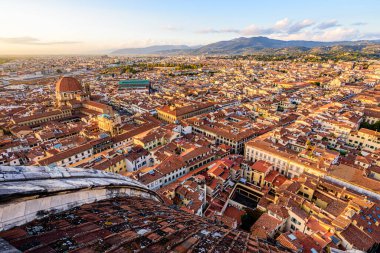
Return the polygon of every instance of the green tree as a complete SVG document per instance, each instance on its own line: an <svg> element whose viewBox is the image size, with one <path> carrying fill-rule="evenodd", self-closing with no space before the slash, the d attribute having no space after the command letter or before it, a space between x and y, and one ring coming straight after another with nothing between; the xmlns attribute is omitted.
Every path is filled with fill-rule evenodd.
<svg viewBox="0 0 380 253"><path fill-rule="evenodd" d="M376 131L380 131L380 121L378 121L376 122L372 124L371 124L367 122L362 122L360 126L360 128L364 128Z"/></svg>
<svg viewBox="0 0 380 253"><path fill-rule="evenodd" d="M241 229L248 231L250 231L251 226L257 221L264 212L261 211L257 209L253 210L248 208L245 209L245 215L244 213L241 217Z"/></svg>

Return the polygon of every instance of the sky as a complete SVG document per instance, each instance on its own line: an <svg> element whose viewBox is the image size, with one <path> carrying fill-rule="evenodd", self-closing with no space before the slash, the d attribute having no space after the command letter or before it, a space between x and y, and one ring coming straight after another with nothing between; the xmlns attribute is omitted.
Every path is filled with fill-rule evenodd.
<svg viewBox="0 0 380 253"><path fill-rule="evenodd" d="M93 54L106 53L116 49L131 47L143 47L153 45L200 45L242 37L265 36L271 38L287 40L307 40L330 41L372 39L380 39L380 0L374 0L233 0L227 1L217 0L72 0L0 0L0 55L23 54Z"/></svg>

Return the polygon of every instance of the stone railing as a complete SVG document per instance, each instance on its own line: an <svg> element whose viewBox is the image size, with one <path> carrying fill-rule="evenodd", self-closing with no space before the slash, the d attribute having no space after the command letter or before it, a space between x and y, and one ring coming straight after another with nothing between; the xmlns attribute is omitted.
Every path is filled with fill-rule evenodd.
<svg viewBox="0 0 380 253"><path fill-rule="evenodd" d="M153 199L159 202L163 202L159 195L149 189L140 183L129 178L116 174L95 170L87 169L50 167L4 166L0 166L0 231L8 229L15 226L21 225L52 212L59 212L84 204L115 197L121 197L136 196Z"/></svg>

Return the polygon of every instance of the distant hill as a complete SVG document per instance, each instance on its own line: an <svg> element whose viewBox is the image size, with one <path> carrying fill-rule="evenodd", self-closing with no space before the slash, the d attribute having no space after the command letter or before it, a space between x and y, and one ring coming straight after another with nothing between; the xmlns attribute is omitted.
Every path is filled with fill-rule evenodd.
<svg viewBox="0 0 380 253"><path fill-rule="evenodd" d="M111 54L118 55L143 55L156 54L160 54L163 52L169 52L175 50L187 50L191 49L191 47L184 45L155 45L157 46L152 46L141 48L125 48L116 50L111 52Z"/></svg>
<svg viewBox="0 0 380 253"><path fill-rule="evenodd" d="M202 46L192 47L184 45L175 45L153 46L142 48L129 48L121 49L111 52L111 54L128 55L142 55L159 54L163 55L184 54L201 55L199 54L214 55L227 55L248 54L260 52L263 53L272 53L279 54L299 52L328 52L338 50L352 52L371 52L379 55L379 50L380 40L341 41L331 42L310 41L298 40L293 40L289 41L272 39L259 36L261 37L249 37L251 38L242 37L226 41L221 41Z"/></svg>
<svg viewBox="0 0 380 253"><path fill-rule="evenodd" d="M378 44L380 41L343 41L331 42L309 41L300 40L286 41L282 40L270 39L266 37L254 37L248 38L242 37L231 40L218 42L209 44L192 51L193 54L241 54L264 50L269 49L288 49L293 48L302 51L306 51L313 48L326 47L340 46L349 48L352 47L357 47L357 49L361 49L369 45Z"/></svg>

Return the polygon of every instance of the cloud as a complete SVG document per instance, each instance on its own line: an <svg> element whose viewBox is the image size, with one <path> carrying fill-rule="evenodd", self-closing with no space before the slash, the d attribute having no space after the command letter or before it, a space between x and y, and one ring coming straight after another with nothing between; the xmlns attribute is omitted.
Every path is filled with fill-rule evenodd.
<svg viewBox="0 0 380 253"><path fill-rule="evenodd" d="M247 27L241 30L240 31L239 33L243 35L267 35L284 33L287 34L291 34L296 33L306 28L314 25L315 23L314 21L307 19L297 22L291 22L288 18L284 18L284 19L277 21L273 26L267 27L260 27L254 24Z"/></svg>
<svg viewBox="0 0 380 253"><path fill-rule="evenodd" d="M351 24L353 26L363 26L368 24L364 22L356 22Z"/></svg>
<svg viewBox="0 0 380 253"><path fill-rule="evenodd" d="M331 21L327 21L323 22L316 26L316 28L320 29L321 30L329 29L329 28L341 26L338 22L337 20L329 20Z"/></svg>
<svg viewBox="0 0 380 253"><path fill-rule="evenodd" d="M283 29L289 26L290 24L290 20L287 18L283 18L285 19L280 20L275 23L274 28L279 29Z"/></svg>
<svg viewBox="0 0 380 253"><path fill-rule="evenodd" d="M359 39L362 35L357 29L349 28L337 27L332 29L322 30L306 30L299 33L293 34L283 34L276 36L272 36L273 38L285 40L294 40L329 41L346 41L355 40Z"/></svg>
<svg viewBox="0 0 380 253"><path fill-rule="evenodd" d="M288 29L288 33L292 34L300 31L305 28L312 26L316 23L315 22L309 19L305 19L303 20L295 23L291 25Z"/></svg>
<svg viewBox="0 0 380 253"><path fill-rule="evenodd" d="M264 27L253 24L242 29L229 28L225 29L217 29L209 28L196 31L198 33L234 33L247 36L254 35L266 35L282 33L287 33L289 34L296 33L308 27L312 26L316 23L309 19L305 19L301 21L297 22L291 22L288 17L283 19L279 20L273 25L268 27Z"/></svg>
<svg viewBox="0 0 380 253"><path fill-rule="evenodd" d="M0 42L6 43L9 44L13 44L32 45L56 45L73 44L77 44L82 42L74 41L57 41L45 42L33 37L23 36L25 37L0 37Z"/></svg>
<svg viewBox="0 0 380 253"><path fill-rule="evenodd" d="M38 39L30 37L0 37L0 41L5 43L14 44L27 44L34 43L38 42Z"/></svg>
<svg viewBox="0 0 380 253"><path fill-rule="evenodd" d="M360 35L359 31L355 29L349 28L337 27L339 28L324 31L322 34L318 34L313 36L313 39L317 40L326 41L333 41L352 40L357 39Z"/></svg>
<svg viewBox="0 0 380 253"><path fill-rule="evenodd" d="M271 26L261 26L253 24L241 29L232 28L226 29L215 29L211 28L195 31L198 33L212 34L221 33L231 33L246 36L267 36L274 39L293 40L306 40L329 41L354 40L365 39L380 39L379 33L364 33L352 26L364 25L366 23L355 23L350 26L344 26L334 19L318 23L316 23L312 20L308 19L297 21L293 21L288 18L284 18L277 21Z"/></svg>

